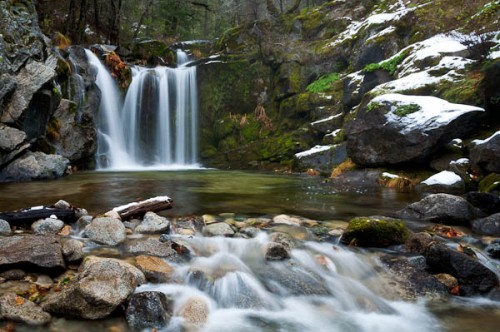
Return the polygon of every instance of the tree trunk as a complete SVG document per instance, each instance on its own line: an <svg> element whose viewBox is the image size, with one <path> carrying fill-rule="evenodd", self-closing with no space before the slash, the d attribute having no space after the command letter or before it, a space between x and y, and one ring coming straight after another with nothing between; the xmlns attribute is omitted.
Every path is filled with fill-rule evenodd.
<svg viewBox="0 0 500 332"><path fill-rule="evenodd" d="M119 46L120 42L120 19L122 3L122 0L112 0L110 1L111 5L111 18L110 16L111 24L109 34L109 39L110 43L114 45Z"/></svg>
<svg viewBox="0 0 500 332"><path fill-rule="evenodd" d="M136 28L134 32L133 38L133 42L138 36L138 34L146 16L149 10L153 3L153 0L149 0L149 2L147 3L141 16L137 27Z"/></svg>
<svg viewBox="0 0 500 332"><path fill-rule="evenodd" d="M72 33L76 23L76 17L77 11L76 4L76 0L70 0L68 12L68 17L66 21L65 31L65 35L73 36L72 35Z"/></svg>
<svg viewBox="0 0 500 332"><path fill-rule="evenodd" d="M80 10L78 22L77 21L76 27L74 43L77 44L81 44L83 39L86 23L87 4L87 0L81 0L80 5Z"/></svg>
<svg viewBox="0 0 500 332"><path fill-rule="evenodd" d="M44 219L54 215L59 219L69 223L75 222L76 220L75 209L62 209L47 207L36 209L25 209L17 211L0 213L0 218L8 222L11 226L15 226L28 225L40 219Z"/></svg>
<svg viewBox="0 0 500 332"><path fill-rule="evenodd" d="M98 0L94 0L93 5L94 3L94 25L97 32L99 32L100 28L99 15L99 11Z"/></svg>

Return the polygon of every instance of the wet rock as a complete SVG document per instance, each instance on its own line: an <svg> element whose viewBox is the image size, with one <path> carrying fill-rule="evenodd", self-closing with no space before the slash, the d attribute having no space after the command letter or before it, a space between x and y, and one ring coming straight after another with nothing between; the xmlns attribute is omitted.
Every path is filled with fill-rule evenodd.
<svg viewBox="0 0 500 332"><path fill-rule="evenodd" d="M72 227L70 225L66 225L56 234L62 237L66 237L70 236L72 231Z"/></svg>
<svg viewBox="0 0 500 332"><path fill-rule="evenodd" d="M240 229L240 233L246 235L244 236L248 236L250 238L255 238L260 232L260 230L258 228L254 227L247 227Z"/></svg>
<svg viewBox="0 0 500 332"><path fill-rule="evenodd" d="M497 195L489 193L473 192L467 192L464 197L467 201L475 207L480 209L483 213L489 214L500 213L500 197Z"/></svg>
<svg viewBox="0 0 500 332"><path fill-rule="evenodd" d="M294 157L294 161L295 167L299 170L314 169L319 171L324 174L330 173L332 169L346 160L347 158L346 144L336 144L338 145L317 146L309 150L295 154Z"/></svg>
<svg viewBox="0 0 500 332"><path fill-rule="evenodd" d="M493 236L500 237L500 213L496 213L487 217L475 220L471 222L472 227L473 231L480 234Z"/></svg>
<svg viewBox="0 0 500 332"><path fill-rule="evenodd" d="M6 221L2 219L0 219L0 235L9 235L13 232L12 231L10 227L10 224Z"/></svg>
<svg viewBox="0 0 500 332"><path fill-rule="evenodd" d="M126 246L126 251L132 254L139 254L151 256L163 257L173 259L177 258L177 253L171 248L171 243L167 242L161 242L156 239L149 238L144 240L143 239L137 240L132 242Z"/></svg>
<svg viewBox="0 0 500 332"><path fill-rule="evenodd" d="M130 326L136 329L159 329L167 325L171 318L173 309L173 300L167 297L164 293L158 292L142 292L140 293L134 294L128 299L125 312L127 321Z"/></svg>
<svg viewBox="0 0 500 332"><path fill-rule="evenodd" d="M118 244L124 242L126 238L125 228L120 220L114 218L105 217L101 218L97 218L93 219L91 223L85 227L85 235L93 241L97 243L109 245L113 246Z"/></svg>
<svg viewBox="0 0 500 332"><path fill-rule="evenodd" d="M265 254L266 261L267 260L282 260L290 258L290 253L284 245L280 243L275 242L271 242L266 245Z"/></svg>
<svg viewBox="0 0 500 332"><path fill-rule="evenodd" d="M476 170L481 170L487 172L493 172L500 173L500 132L497 132L485 140L477 140L472 142L476 144L470 149L470 158L473 165Z"/></svg>
<svg viewBox="0 0 500 332"><path fill-rule="evenodd" d="M14 268L18 268L38 271L59 272L65 269L65 266L62 253L62 249L59 237L54 235L17 235L9 237L0 238L0 248L2 248L2 255L0 255L0 270Z"/></svg>
<svg viewBox="0 0 500 332"><path fill-rule="evenodd" d="M60 201L57 201L54 205L55 208L62 209L70 209L71 207L71 205L67 202L63 200L58 200Z"/></svg>
<svg viewBox="0 0 500 332"><path fill-rule="evenodd" d="M275 232L271 234L270 235L270 241L277 243L278 243L284 246L286 250L290 251L289 252L297 246L297 243L294 238L290 235L286 233L279 232Z"/></svg>
<svg viewBox="0 0 500 332"><path fill-rule="evenodd" d="M451 289L457 286L458 286L458 281L456 278L449 274L443 273L438 274L434 275L437 279L449 289Z"/></svg>
<svg viewBox="0 0 500 332"><path fill-rule="evenodd" d="M301 219L299 218L286 215L282 214L283 215L278 215L273 218L273 223L278 224L283 224L295 226L301 226Z"/></svg>
<svg viewBox="0 0 500 332"><path fill-rule="evenodd" d="M221 236L230 237L234 235L235 233L232 228L228 224L221 222L220 223L216 223L210 224L204 227L203 232L205 236Z"/></svg>
<svg viewBox="0 0 500 332"><path fill-rule="evenodd" d="M427 221L451 225L468 225L470 221L478 217L482 214L479 210L475 208L469 203L464 198L447 194L434 194L426 197L420 201L409 205L405 208L397 213L400 218L404 218Z"/></svg>
<svg viewBox="0 0 500 332"><path fill-rule="evenodd" d="M314 239L314 238L307 228L302 226L294 226L285 224L281 224L272 227L269 229L271 232L280 233L284 233L288 235L290 237L295 240L301 241Z"/></svg>
<svg viewBox="0 0 500 332"><path fill-rule="evenodd" d="M218 222L217 218L215 216L206 214L202 216L203 221L205 225L213 224L214 223Z"/></svg>
<svg viewBox="0 0 500 332"><path fill-rule="evenodd" d="M32 231L36 234L57 234L64 226L64 222L58 219L46 218L47 219L42 219L37 221L33 223L31 227Z"/></svg>
<svg viewBox="0 0 500 332"><path fill-rule="evenodd" d="M158 283L165 283L170 282L174 269L167 263L163 260L157 257L140 255L136 257L136 265L144 274L146 278L149 282Z"/></svg>
<svg viewBox="0 0 500 332"><path fill-rule="evenodd" d="M500 259L500 240L497 240L492 243L485 248L485 252L491 257L496 259Z"/></svg>
<svg viewBox="0 0 500 332"><path fill-rule="evenodd" d="M9 164L0 174L0 178L6 181L24 181L48 179L54 179L63 176L69 164L69 160L59 155L48 155L41 152L27 152L26 154Z"/></svg>
<svg viewBox="0 0 500 332"><path fill-rule="evenodd" d="M418 191L438 193L461 194L465 192L465 183L460 176L453 172L447 171L443 171L436 174L423 181L415 187Z"/></svg>
<svg viewBox="0 0 500 332"><path fill-rule="evenodd" d="M178 316L183 317L187 324L196 328L200 328L207 322L209 313L209 307L207 302L204 298L198 297L192 297L187 300L180 308L177 313Z"/></svg>
<svg viewBox="0 0 500 332"><path fill-rule="evenodd" d="M80 272L74 280L59 292L50 294L42 304L42 308L46 311L60 316L89 319L99 319L107 316L111 313L133 293L137 285L145 282L145 278L143 273L135 267L121 260L107 258L87 257L84 261L80 268Z"/></svg>
<svg viewBox="0 0 500 332"><path fill-rule="evenodd" d="M44 311L36 304L30 301L20 297L13 293L9 293L0 297L0 320L10 320L30 325L44 325L50 322L51 318L51 315Z"/></svg>
<svg viewBox="0 0 500 332"><path fill-rule="evenodd" d="M381 217L376 216L372 217L361 217L350 220L347 228L341 238L341 243L348 245L354 245L364 247L386 247L392 245L400 244L404 243L410 234L410 233L403 221L386 217Z"/></svg>
<svg viewBox="0 0 500 332"><path fill-rule="evenodd" d="M83 230L92 222L93 218L92 216L88 215L83 215L85 216L81 216L77 221L76 224L79 230Z"/></svg>
<svg viewBox="0 0 500 332"><path fill-rule="evenodd" d="M170 226L170 222L165 218L160 216L153 212L147 212L144 217L142 223L135 228L135 232L142 233L158 233L167 232Z"/></svg>
<svg viewBox="0 0 500 332"><path fill-rule="evenodd" d="M73 263L78 262L82 260L84 256L83 248L83 244L81 241L74 239L63 239L62 242L62 249L64 257L65 258L67 262Z"/></svg>
<svg viewBox="0 0 500 332"><path fill-rule="evenodd" d="M478 189L480 192L489 193L500 194L500 174L496 173L490 173L480 181L478 185Z"/></svg>
<svg viewBox="0 0 500 332"><path fill-rule="evenodd" d="M412 253L420 254L424 254L429 245L434 242L439 240L428 233L424 232L417 233L411 234L408 238L405 243L406 250Z"/></svg>

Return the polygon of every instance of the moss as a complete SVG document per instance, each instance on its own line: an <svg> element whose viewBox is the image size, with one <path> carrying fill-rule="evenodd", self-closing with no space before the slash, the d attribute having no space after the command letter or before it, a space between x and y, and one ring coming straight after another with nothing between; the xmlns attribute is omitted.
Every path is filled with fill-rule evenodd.
<svg viewBox="0 0 500 332"><path fill-rule="evenodd" d="M494 173L490 174L480 181L478 188L480 192L484 192L489 193L495 191L500 191L500 174Z"/></svg>
<svg viewBox="0 0 500 332"><path fill-rule="evenodd" d="M406 51L401 53L385 61L380 62L378 63L374 63L366 65L363 70L366 72L372 72L378 70L383 70L388 71L390 75L394 75L398 65L410 54L409 50Z"/></svg>
<svg viewBox="0 0 500 332"><path fill-rule="evenodd" d="M349 224L345 232L342 237L341 242L347 245L352 245L364 247L385 247L404 243L409 236L410 232L402 220L380 217L358 217L349 221Z"/></svg>
<svg viewBox="0 0 500 332"><path fill-rule="evenodd" d="M450 102L464 104L471 104L475 105L482 106L484 102L483 92L481 88L484 78L484 73L480 71L474 71L467 74L464 79L457 82L448 83L441 86L439 90L442 94L443 98Z"/></svg>
<svg viewBox="0 0 500 332"><path fill-rule="evenodd" d="M47 127L47 131L46 135L49 140L52 141L58 141L60 138L60 129L62 125L59 119L55 118L51 118Z"/></svg>
<svg viewBox="0 0 500 332"><path fill-rule="evenodd" d="M407 104L398 106L394 112L394 114L398 115L399 117L403 117L410 114L420 111L421 107L417 104L410 103L412 104Z"/></svg>
<svg viewBox="0 0 500 332"><path fill-rule="evenodd" d="M371 102L367 105L366 110L366 112L368 112L379 109L383 107L385 107L384 104L376 102Z"/></svg>
<svg viewBox="0 0 500 332"><path fill-rule="evenodd" d="M333 83L339 80L340 77L338 73L332 73L322 76L317 80L307 86L306 90L309 92L314 93L319 93L330 89L331 88Z"/></svg>

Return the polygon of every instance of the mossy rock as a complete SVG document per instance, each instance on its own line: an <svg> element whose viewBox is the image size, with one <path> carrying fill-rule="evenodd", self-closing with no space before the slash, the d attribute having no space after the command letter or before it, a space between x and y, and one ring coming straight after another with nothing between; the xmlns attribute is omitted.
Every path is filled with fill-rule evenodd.
<svg viewBox="0 0 500 332"><path fill-rule="evenodd" d="M500 191L500 174L495 173L491 173L482 180L480 182L478 188L480 192L489 193L496 191Z"/></svg>
<svg viewBox="0 0 500 332"><path fill-rule="evenodd" d="M349 221L349 224L341 239L341 242L346 245L353 245L361 247L385 247L404 243L411 233L407 228L403 221L386 217L358 217Z"/></svg>
<svg viewBox="0 0 500 332"><path fill-rule="evenodd" d="M163 59L164 63L171 64L175 63L176 56L174 52L170 49L168 45L161 41L157 40L142 40L134 44L132 50L132 54L133 58L145 60L150 61L154 58L159 58Z"/></svg>

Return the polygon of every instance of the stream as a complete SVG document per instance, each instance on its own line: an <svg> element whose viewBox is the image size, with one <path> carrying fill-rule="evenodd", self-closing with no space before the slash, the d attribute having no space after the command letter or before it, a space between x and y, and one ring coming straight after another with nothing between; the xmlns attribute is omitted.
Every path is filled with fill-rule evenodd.
<svg viewBox="0 0 500 332"><path fill-rule="evenodd" d="M390 331L497 331L500 320L500 304L481 298L454 298L447 300L432 300L420 299L414 302L402 301L379 259L381 254L395 254L391 249L378 250L350 249L339 245L335 239L323 242L306 239L299 242L292 251L290 260L267 262L262 249L269 240L268 232L260 231L252 239L193 236L188 237L171 233L170 237L179 239L192 253L192 259L169 262L174 269L173 282L166 284L143 284L136 291L160 291L174 298L174 315L165 331ZM127 172L81 172L55 181L0 184L0 211L8 211L35 205L50 205L61 199L88 210L91 215L103 213L115 207L129 202L166 194L174 199L174 208L160 213L168 218L207 214L217 215L234 213L235 219L255 217L271 217L278 214L296 215L322 222L345 222L356 216L387 215L418 199L413 195L396 193L389 188L359 192L336 192L331 184L323 178L204 169L194 170ZM18 327L15 331L128 331L127 323L124 318L113 317L94 322L57 319L47 328ZM208 319L202 329L184 322L181 314L189 300L205 307ZM106 249L98 247L89 249L89 253L104 254ZM121 254L111 250L113 257Z"/></svg>

